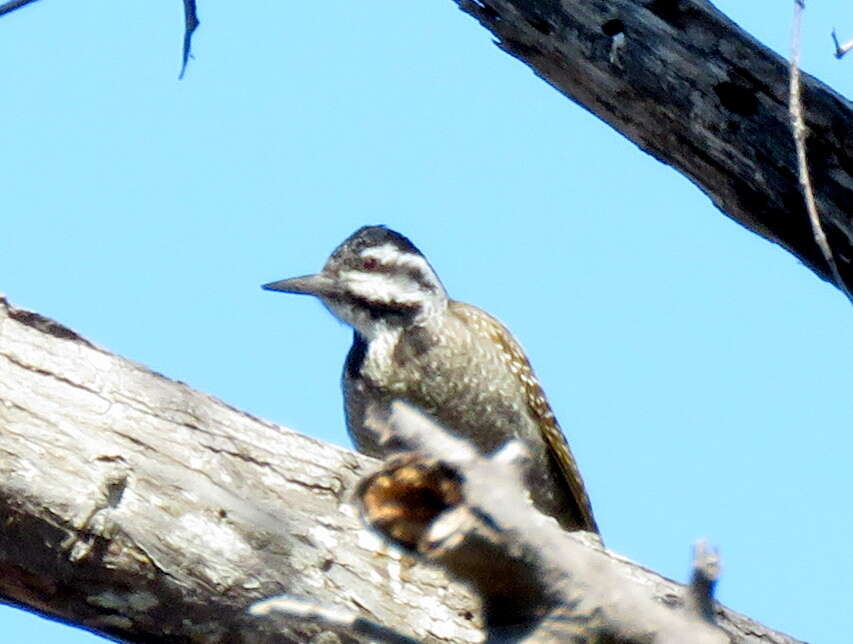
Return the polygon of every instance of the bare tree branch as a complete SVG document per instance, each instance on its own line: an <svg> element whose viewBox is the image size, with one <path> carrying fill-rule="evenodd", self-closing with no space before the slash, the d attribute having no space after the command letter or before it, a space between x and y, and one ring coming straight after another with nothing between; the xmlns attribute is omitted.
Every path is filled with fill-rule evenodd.
<svg viewBox="0 0 853 644"><path fill-rule="evenodd" d="M200 24L197 15L196 0L183 0L185 20L185 30L183 39L182 56L182 64L179 79L183 79L191 53L191 46L193 34Z"/></svg>
<svg viewBox="0 0 853 644"><path fill-rule="evenodd" d="M474 17L494 35L498 47L530 66L535 73L661 161L674 167L705 192L722 212L758 234L786 248L822 278L852 288L853 279L853 104L815 79L802 74L802 91L809 108L804 121L809 135L811 181L825 234L841 278L840 282L816 243L798 180L798 161L788 115L789 67L786 61L753 39L706 0L616 0L595 4L582 0L455 0L461 9Z"/></svg>
<svg viewBox="0 0 853 644"><path fill-rule="evenodd" d="M622 133L649 154L677 169L704 191L724 214L792 253L820 277L842 286L848 294L853 286L853 174L853 105L808 74L800 78L809 111L804 117L811 150L810 180L826 243L816 243L812 216L801 195L798 154L791 140L788 110L789 68L785 61L742 31L706 0L615 0L605 3L590 3L583 0L453 0L494 34L498 47L526 63L546 81ZM192 33L198 24L194 0L184 0L185 28L181 77L189 59ZM839 45L836 38L836 55L843 56L853 44ZM4 4L8 11L28 3L20 0ZM826 247L835 266L827 260Z"/></svg>
<svg viewBox="0 0 853 644"><path fill-rule="evenodd" d="M13 11L21 8L38 0L11 0L1 5L0 6L0 16L2 16Z"/></svg>
<svg viewBox="0 0 853 644"><path fill-rule="evenodd" d="M182 53L182 62L179 79L183 78L190 58L192 57L191 50L192 38L193 34L200 24L197 15L197 11L196 0L183 0L184 13L185 19L185 29L183 38ZM0 5L0 16L4 15L32 3L38 0L12 0Z"/></svg>
<svg viewBox="0 0 853 644"><path fill-rule="evenodd" d="M73 331L35 313L14 308L0 296L0 599L127 642L306 642L324 628L315 623L288 621L284 627L245 613L248 606L262 598L286 593L325 606L335 606L429 644L479 642L477 604L469 593L436 568L417 564L362 528L349 498L355 483L375 461L259 420L90 344ZM584 547L618 568L620 577L642 587L654 605L678 603L684 588L589 542L572 552L582 560ZM715 604L716 619L743 644L789 643L793 640ZM386 515L402 536L416 535L429 518L427 513L403 524ZM431 534L452 536L453 512ZM443 489L444 498L453 501L453 485Z"/></svg>
<svg viewBox="0 0 853 644"><path fill-rule="evenodd" d="M405 631L433 644L477 641L476 622L464 617L477 609L469 594L434 568L408 565L400 552L383 550L377 537L365 531L348 501L351 487L373 461L260 420L91 345L69 329L39 315L12 307L0 298L0 601L22 606L126 642L282 642L279 624L247 614L246 607L264 597L287 593L365 613L378 623L406 625ZM283 630L287 642L308 642L323 629L313 624L289 622Z"/></svg>

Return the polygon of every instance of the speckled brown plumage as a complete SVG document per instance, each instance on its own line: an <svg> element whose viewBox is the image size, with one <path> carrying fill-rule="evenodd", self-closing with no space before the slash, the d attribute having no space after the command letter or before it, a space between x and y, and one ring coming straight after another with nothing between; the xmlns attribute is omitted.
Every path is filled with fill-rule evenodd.
<svg viewBox="0 0 853 644"><path fill-rule="evenodd" d="M369 349L357 336L342 376L348 429L359 451L383 457L386 450L364 425L365 406L370 400L384 406L394 399L403 399L431 415L444 426L469 439L486 452L492 452L511 438L523 439L531 453L530 490L533 503L545 513L555 517L565 528L598 531L584 484L572 453L529 362L520 346L502 324L479 308L452 299L448 305L448 315L431 320L429 325L401 331L395 342Z"/></svg>

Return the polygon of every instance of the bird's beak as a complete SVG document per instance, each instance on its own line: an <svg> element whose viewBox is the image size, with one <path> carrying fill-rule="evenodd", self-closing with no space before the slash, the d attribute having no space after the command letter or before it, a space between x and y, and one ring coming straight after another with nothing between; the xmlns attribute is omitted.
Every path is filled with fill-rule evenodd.
<svg viewBox="0 0 853 644"><path fill-rule="evenodd" d="M262 289L290 293L312 295L320 297L333 294L337 291L335 280L322 273L317 274L308 275L286 279L269 283L262 285Z"/></svg>

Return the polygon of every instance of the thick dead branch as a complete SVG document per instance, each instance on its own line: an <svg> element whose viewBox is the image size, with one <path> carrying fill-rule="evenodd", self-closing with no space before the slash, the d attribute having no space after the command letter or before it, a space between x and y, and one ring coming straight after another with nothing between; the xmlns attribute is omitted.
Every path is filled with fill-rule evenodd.
<svg viewBox="0 0 853 644"><path fill-rule="evenodd" d="M305 642L323 628L307 621L288 621L281 633L279 621L249 615L245 609L256 600L285 593L339 607L424 642L472 642L481 638L476 625L477 602L438 569L416 564L394 549L383 548L376 536L361 527L347 492L374 461L274 426L91 345L71 330L37 314L13 308L0 297L0 599L124 640L142 642ZM586 550L659 604L682 603L683 588L613 554L589 545L567 550L582 561ZM738 643L795 642L719 606L715 615ZM454 485L443 488L445 499L452 502ZM415 535L417 520L406 529ZM417 521L429 522L428 513Z"/></svg>
<svg viewBox="0 0 853 644"><path fill-rule="evenodd" d="M91 345L70 330L36 314L13 308L0 298L0 599L124 640L143 642L280 642L277 622L248 615L245 609L258 599L285 592L357 610L384 624L406 625L403 630L427 642L471 642L480 636L470 617L477 604L436 568L408 565L399 552L381 548L378 538L363 529L347 493L370 460L262 421ZM283 641L307 642L322 629L310 623L289 624Z"/></svg>
<svg viewBox="0 0 853 644"><path fill-rule="evenodd" d="M722 212L758 234L785 247L825 280L834 281L831 269L816 242L798 183L798 163L788 119L788 70L786 61L750 37L705 0L615 0L601 4L577 0L455 0L462 10L477 18L496 37L498 46L530 66L536 74L619 131L645 151L680 171L705 192ZM843 285L853 288L853 105L809 75L803 75L804 122L809 134L809 161L816 205Z"/></svg>

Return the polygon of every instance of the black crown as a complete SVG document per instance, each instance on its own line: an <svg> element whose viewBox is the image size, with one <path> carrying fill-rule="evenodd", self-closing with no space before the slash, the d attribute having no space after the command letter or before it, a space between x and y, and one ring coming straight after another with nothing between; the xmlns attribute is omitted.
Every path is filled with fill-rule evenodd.
<svg viewBox="0 0 853 644"><path fill-rule="evenodd" d="M399 252L421 254L417 247L405 236L382 225L371 225L361 227L335 249L330 259L340 260L349 255L359 255L365 248L381 246L387 244L393 245Z"/></svg>

